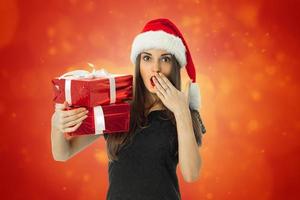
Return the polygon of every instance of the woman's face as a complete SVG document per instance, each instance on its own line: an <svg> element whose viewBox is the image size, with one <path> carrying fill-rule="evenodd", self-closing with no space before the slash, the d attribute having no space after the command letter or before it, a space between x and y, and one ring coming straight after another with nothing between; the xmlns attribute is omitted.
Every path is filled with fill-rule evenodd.
<svg viewBox="0 0 300 200"><path fill-rule="evenodd" d="M171 72L172 65L171 58L171 54L164 50L158 49L149 49L147 50L146 50L141 53L140 68L140 72L146 88L147 88L149 92L154 93L155 93L154 84L154 83L151 79L156 73L160 72L166 76L168 77Z"/></svg>

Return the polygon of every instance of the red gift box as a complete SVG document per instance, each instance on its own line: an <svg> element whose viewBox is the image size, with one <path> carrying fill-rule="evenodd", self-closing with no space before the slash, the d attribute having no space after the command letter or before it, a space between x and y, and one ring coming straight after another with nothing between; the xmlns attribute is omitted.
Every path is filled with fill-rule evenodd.
<svg viewBox="0 0 300 200"><path fill-rule="evenodd" d="M104 105L123 102L124 100L128 100L132 99L132 88L133 76L124 74L111 74L107 72L103 69L97 70L94 74L87 71L81 70L77 70L66 73L71 76L63 76L67 74L65 74L60 77L57 77L52 80L54 93L54 97L53 102L62 104L66 100L68 104L74 106L78 106L93 107L99 105Z"/></svg>
<svg viewBox="0 0 300 200"><path fill-rule="evenodd" d="M121 132L129 132L130 114L130 104L126 102L116 104L112 104L100 106L96 106L92 108L87 108L89 112L87 114L87 118L83 120L82 124L78 128L78 129L73 132L66 133L70 136L88 135L92 134L95 135L100 134L107 133L111 134ZM75 108L71 108L67 110L74 109Z"/></svg>

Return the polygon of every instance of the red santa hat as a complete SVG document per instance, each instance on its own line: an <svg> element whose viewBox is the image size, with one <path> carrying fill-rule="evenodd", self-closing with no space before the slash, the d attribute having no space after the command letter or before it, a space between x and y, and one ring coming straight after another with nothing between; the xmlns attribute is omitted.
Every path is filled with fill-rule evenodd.
<svg viewBox="0 0 300 200"><path fill-rule="evenodd" d="M177 27L169 19L163 18L159 18L147 22L143 29L134 39L132 45L130 59L133 64L135 64L135 61L138 54L145 50L154 48L157 49L162 49L167 51L175 56L179 63L181 67L185 67L189 76L192 81L189 90L189 100L190 108L197 110L200 108L201 100L200 92L198 84L196 82L196 74L195 67L193 63L191 55L187 45L181 33Z"/></svg>

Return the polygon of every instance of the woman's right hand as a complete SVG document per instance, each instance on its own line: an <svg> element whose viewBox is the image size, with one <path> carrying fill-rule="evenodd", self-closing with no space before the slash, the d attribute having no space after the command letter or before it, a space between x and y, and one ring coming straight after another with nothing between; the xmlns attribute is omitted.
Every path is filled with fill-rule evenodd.
<svg viewBox="0 0 300 200"><path fill-rule="evenodd" d="M70 110L63 110L68 107L68 103L66 101L62 104L55 103L55 111L52 117L52 127L57 130L63 133L68 132L73 132L78 129L81 124L82 124L83 120L87 118L87 116L88 110L84 107L82 107Z"/></svg>

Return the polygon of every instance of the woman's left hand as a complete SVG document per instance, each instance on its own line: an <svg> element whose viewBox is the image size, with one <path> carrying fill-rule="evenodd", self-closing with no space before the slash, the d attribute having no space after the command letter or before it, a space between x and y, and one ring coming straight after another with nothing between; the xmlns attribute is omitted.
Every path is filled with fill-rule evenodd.
<svg viewBox="0 0 300 200"><path fill-rule="evenodd" d="M161 73L159 73L154 76L157 78L153 78L153 80L155 84L155 88L157 96L158 96L166 107L174 113L178 112L183 109L189 108L189 89L191 81L190 80L187 84L186 89L184 92L180 91L176 88L173 85L168 79L166 76Z"/></svg>

